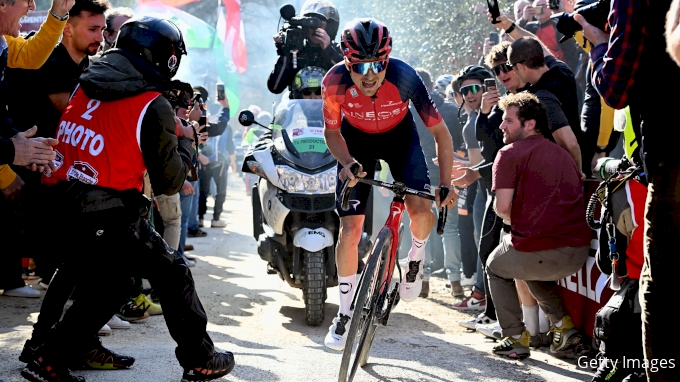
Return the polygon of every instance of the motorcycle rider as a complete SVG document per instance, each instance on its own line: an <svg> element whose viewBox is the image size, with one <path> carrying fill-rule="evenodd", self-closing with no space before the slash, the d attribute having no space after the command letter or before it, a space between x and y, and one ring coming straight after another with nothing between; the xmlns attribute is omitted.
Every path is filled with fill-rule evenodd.
<svg viewBox="0 0 680 382"><path fill-rule="evenodd" d="M343 56L338 44L334 42L339 26L339 13L333 4L327 0L308 0L302 5L301 12L302 16L315 17L322 21L322 27L315 30L308 28L304 48L297 55L297 68L293 67L293 61L290 54L284 54L284 47L281 35L276 35L274 39L279 57L268 79L267 86L272 93L279 94L292 84L298 71L302 68L313 66L328 70L334 65L343 60Z"/></svg>
<svg viewBox="0 0 680 382"><path fill-rule="evenodd" d="M172 194L179 191L191 167L197 123L185 126L174 115L170 103L162 96L176 72L186 48L180 30L170 21L151 17L132 18L121 27L116 49L109 50L81 76L79 84L62 117L57 135L58 169L42 181L54 188L58 236L71 241L73 250L65 267L78 267L82 294L55 327L46 343L37 350L33 359L21 373L29 381L56 382L84 382L84 378L70 375L71 360L86 350L86 343L127 299L131 277L144 277L149 279L163 304L166 323L173 338L178 344L175 354L184 371L182 381L202 381L216 379L228 374L235 365L232 352L216 352L206 331L207 317L196 293L193 277L180 255L166 244L148 222L151 201L143 195L143 172L147 171L153 188L157 193ZM106 272L88 272L85 268L106 269Z"/></svg>

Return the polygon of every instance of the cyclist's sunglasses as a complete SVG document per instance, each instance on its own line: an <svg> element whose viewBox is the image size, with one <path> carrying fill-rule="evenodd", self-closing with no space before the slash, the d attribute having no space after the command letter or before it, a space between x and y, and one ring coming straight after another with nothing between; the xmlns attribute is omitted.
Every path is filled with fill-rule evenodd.
<svg viewBox="0 0 680 382"><path fill-rule="evenodd" d="M472 84L460 88L460 91L463 96L467 96L471 91L473 95L483 91L483 86L480 84Z"/></svg>
<svg viewBox="0 0 680 382"><path fill-rule="evenodd" d="M304 96L310 96L313 94L320 96L322 94L321 92L321 88L315 88L314 90L308 89L304 89L301 91Z"/></svg>
<svg viewBox="0 0 680 382"><path fill-rule="evenodd" d="M366 75L370 69L376 74L383 71L387 68L388 60L381 60L383 61L362 62L354 63L350 63L351 68L354 72L362 75Z"/></svg>
<svg viewBox="0 0 680 382"><path fill-rule="evenodd" d="M497 77L501 72L506 73L513 71L511 66L504 63L502 64L500 64L493 67L493 71Z"/></svg>

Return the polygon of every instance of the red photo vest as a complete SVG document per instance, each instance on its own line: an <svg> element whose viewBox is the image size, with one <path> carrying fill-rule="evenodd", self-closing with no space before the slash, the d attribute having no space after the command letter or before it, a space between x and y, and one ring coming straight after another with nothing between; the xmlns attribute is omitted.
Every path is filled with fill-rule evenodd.
<svg viewBox="0 0 680 382"><path fill-rule="evenodd" d="M118 190L136 189L141 192L143 187L143 174L146 169L140 146L140 132L143 118L150 103L161 94L157 92L147 92L128 98L109 102L105 102L89 98L81 88L77 88L59 123L56 138L60 141L56 147L58 170L49 177L43 177L43 183L50 184L75 179L85 183Z"/></svg>

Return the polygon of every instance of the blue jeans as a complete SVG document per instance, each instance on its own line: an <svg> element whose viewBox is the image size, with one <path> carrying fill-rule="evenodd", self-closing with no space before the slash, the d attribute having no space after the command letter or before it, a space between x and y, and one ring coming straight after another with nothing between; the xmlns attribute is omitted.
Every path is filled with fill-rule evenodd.
<svg viewBox="0 0 680 382"><path fill-rule="evenodd" d="M198 206L199 184L198 180L193 182L190 182L194 188L194 194L187 195L180 191L180 203L182 212L181 219L181 226L179 246L176 250L181 254L183 254L187 236L188 228L198 229Z"/></svg>
<svg viewBox="0 0 680 382"><path fill-rule="evenodd" d="M475 237L475 242L479 251L480 240L482 227L486 208L487 194L485 180L480 178L477 182L477 188L474 202L473 213L473 217ZM484 278L485 280L484 266L480 257L478 257L477 264L477 278L474 287L475 290L480 293L485 294L485 289Z"/></svg>
<svg viewBox="0 0 680 382"><path fill-rule="evenodd" d="M453 282L454 281L461 281L461 265L462 261L461 242L458 227L458 212L456 207L449 209L445 226L442 238L444 253L444 264L446 271L448 280Z"/></svg>

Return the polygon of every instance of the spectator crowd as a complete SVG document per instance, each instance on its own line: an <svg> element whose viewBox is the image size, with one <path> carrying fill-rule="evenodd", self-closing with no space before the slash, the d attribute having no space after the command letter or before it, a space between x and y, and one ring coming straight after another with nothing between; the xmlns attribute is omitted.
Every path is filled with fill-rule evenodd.
<svg viewBox="0 0 680 382"><path fill-rule="evenodd" d="M673 274L679 265L680 218L676 188L680 177L680 159L672 155L679 131L668 118L676 99L658 89L680 81L680 0L595 2L609 9L605 27L580 13L589 2L575 4L570 0L516 0L512 15L501 14L493 21L501 36L498 42L486 38L481 62L434 78L425 67L417 70L452 135L456 161L451 171L458 202L451 207L441 240L428 241L422 297L429 296L429 280L437 262L443 264L454 309L476 314L459 325L499 341L492 353L522 360L534 349L545 347L558 356L578 353L588 337L595 337L601 361L592 381L679 381L677 367L650 367L663 360L676 362L672 343L663 332L672 313ZM38 288L54 290L55 300L44 300L39 319L21 357L29 363L65 310L82 296L74 281L55 284L67 255L55 253L45 235L57 223L45 206L54 191L45 183L65 160L54 148L66 135L77 144L86 132L60 122L84 74L97 75L88 67L111 54L122 24L135 16L129 8L111 8L107 0L54 0L46 21L37 32L19 35L19 19L36 6L33 0L0 0L0 47L1 95L5 106L0 109L0 175L2 230L6 245L0 257L0 287L5 297L41 297ZM195 135L195 172L184 179L179 192L153 192L154 174L146 174L143 193L155 201L150 223L189 268L196 264L187 238L207 236L207 227L226 228L222 215L229 169L236 174L234 135L245 146L257 140L258 128L235 133L229 125L230 106L224 93L211 94L204 85L175 82L164 93L179 121L177 138ZM593 228L599 228L598 268L609 276L614 296L597 314L594 333L580 332L560 296L558 281L580 270L590 255ZM154 288L143 288L142 277L135 277L125 302L98 334L103 335L164 312ZM439 186L435 144L422 121L416 120L433 187ZM570 37L551 15L571 14L582 30ZM588 202L587 183L602 182L594 199L602 204L601 212ZM251 109L265 125L272 116L252 105ZM215 200L212 216L208 215L207 200L210 194ZM131 360L117 354L121 367ZM626 358L641 362L615 365ZM98 340L91 347L106 352ZM31 257L30 265L22 264L22 257Z"/></svg>

